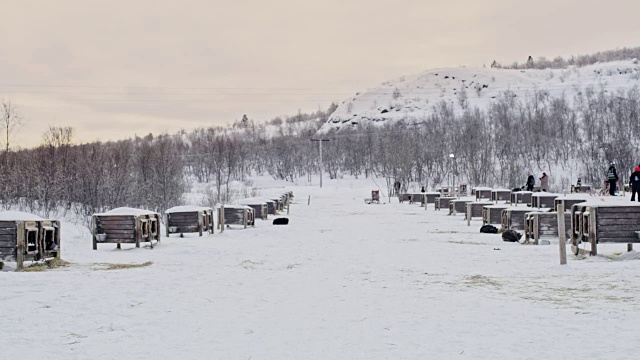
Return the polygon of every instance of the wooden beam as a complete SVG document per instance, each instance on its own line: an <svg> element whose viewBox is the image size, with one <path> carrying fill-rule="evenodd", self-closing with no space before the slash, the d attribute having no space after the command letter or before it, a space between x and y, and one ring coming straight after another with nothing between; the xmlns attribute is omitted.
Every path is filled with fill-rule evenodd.
<svg viewBox="0 0 640 360"><path fill-rule="evenodd" d="M24 264L25 239L25 233L24 224L21 220L16 222L17 230L17 245L16 254L17 270L21 270L23 268Z"/></svg>
<svg viewBox="0 0 640 360"><path fill-rule="evenodd" d="M141 239L142 235L142 225L143 225L139 218L136 218L135 233L134 231L135 244L136 248L140 248Z"/></svg>
<svg viewBox="0 0 640 360"><path fill-rule="evenodd" d="M533 220L533 231L534 245L539 245L539 231L540 227L539 218L539 214L532 214Z"/></svg>
<svg viewBox="0 0 640 360"><path fill-rule="evenodd" d="M564 203L560 202L557 207L557 217L558 227L559 243L560 265L567 265L566 244L566 236L564 207Z"/></svg>
<svg viewBox="0 0 640 360"><path fill-rule="evenodd" d="M93 246L93 250L97 250L97 239L96 235L97 231L96 223L96 219L95 215L93 216L92 217L92 228Z"/></svg>
<svg viewBox="0 0 640 360"><path fill-rule="evenodd" d="M596 257L597 253L597 245L596 212L595 208L590 207L588 208L589 214L589 238L591 245L591 255Z"/></svg>

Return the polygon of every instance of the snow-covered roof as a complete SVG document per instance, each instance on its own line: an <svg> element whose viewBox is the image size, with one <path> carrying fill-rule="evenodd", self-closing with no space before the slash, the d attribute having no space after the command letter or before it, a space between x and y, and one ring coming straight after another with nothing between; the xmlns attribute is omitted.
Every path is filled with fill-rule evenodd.
<svg viewBox="0 0 640 360"><path fill-rule="evenodd" d="M16 211L0 211L0 221L23 221L46 220L36 215L28 213Z"/></svg>
<svg viewBox="0 0 640 360"><path fill-rule="evenodd" d="M503 209L512 207L511 205L507 204L496 204L492 205L484 206L487 208L496 208Z"/></svg>
<svg viewBox="0 0 640 360"><path fill-rule="evenodd" d="M488 187L474 187L473 189L476 191L482 191L493 190L492 188Z"/></svg>
<svg viewBox="0 0 640 360"><path fill-rule="evenodd" d="M176 206L166 210L165 213L169 214L169 213L190 212L196 212L210 210L212 209L208 207L197 206L191 205L184 205L182 206Z"/></svg>
<svg viewBox="0 0 640 360"><path fill-rule="evenodd" d="M251 209L252 211L252 208L248 206L244 205L234 205L224 204L224 208L239 209ZM221 206L222 205L218 205L217 208L220 208Z"/></svg>
<svg viewBox="0 0 640 360"><path fill-rule="evenodd" d="M544 192L537 192L532 194L532 197L558 197L562 195L560 194Z"/></svg>
<svg viewBox="0 0 640 360"><path fill-rule="evenodd" d="M506 209L504 210L525 210L528 212L543 212L544 210L537 208L533 208L525 206L513 206Z"/></svg>
<svg viewBox="0 0 640 360"><path fill-rule="evenodd" d="M600 197L590 197L587 201L580 203L588 206L630 206L636 207L640 206L640 202L631 202L627 197L613 196L602 196Z"/></svg>
<svg viewBox="0 0 640 360"><path fill-rule="evenodd" d="M116 208L103 213L95 214L101 216L107 215L118 216L136 216L156 214L155 212L147 210L125 207L119 207L121 208Z"/></svg>
<svg viewBox="0 0 640 360"><path fill-rule="evenodd" d="M502 188L498 188L496 189L492 189L493 192L511 192L511 190L509 189Z"/></svg>
<svg viewBox="0 0 640 360"><path fill-rule="evenodd" d="M558 196L557 199L561 199L563 200L568 199L570 200L583 199L586 201L594 197L584 193L570 193L572 194L561 195L563 196Z"/></svg>
<svg viewBox="0 0 640 360"><path fill-rule="evenodd" d="M267 204L264 200L253 198L249 198L247 199L243 199L238 201L238 204L243 205L267 205Z"/></svg>

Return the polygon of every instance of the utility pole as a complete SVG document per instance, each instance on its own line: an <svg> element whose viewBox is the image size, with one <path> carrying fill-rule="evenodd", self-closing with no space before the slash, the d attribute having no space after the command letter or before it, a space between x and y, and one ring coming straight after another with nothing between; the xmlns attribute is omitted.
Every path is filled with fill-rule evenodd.
<svg viewBox="0 0 640 360"><path fill-rule="evenodd" d="M309 139L312 141L317 141L319 144L319 150L320 170L320 188L322 188L323 168L323 164L322 147L322 143L330 141L329 139Z"/></svg>
<svg viewBox="0 0 640 360"><path fill-rule="evenodd" d="M451 168L451 178L452 184L451 191L452 195L449 196L458 197L454 194L456 194L455 187L455 156L452 152L450 155L449 153Z"/></svg>

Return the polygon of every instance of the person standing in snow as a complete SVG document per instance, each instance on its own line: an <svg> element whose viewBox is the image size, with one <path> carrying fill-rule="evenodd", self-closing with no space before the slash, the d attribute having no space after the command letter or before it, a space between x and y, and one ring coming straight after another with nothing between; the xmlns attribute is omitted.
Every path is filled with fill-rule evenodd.
<svg viewBox="0 0 640 360"><path fill-rule="evenodd" d="M533 190L535 183L535 179L531 172L528 172L528 177L526 183L526 191L533 191Z"/></svg>
<svg viewBox="0 0 640 360"><path fill-rule="evenodd" d="M631 174L629 184L632 193L631 200L631 201L635 201L636 197L637 194L638 196L638 200L640 203L640 166L636 166L633 173Z"/></svg>
<svg viewBox="0 0 640 360"><path fill-rule="evenodd" d="M543 172L542 176L540 179L540 187L541 191L547 192L548 188L548 184L549 178L545 172Z"/></svg>
<svg viewBox="0 0 640 360"><path fill-rule="evenodd" d="M618 177L617 172L615 166L615 162L612 162L608 170L607 175L607 179L609 183L609 194L614 197L616 190L616 184L618 180Z"/></svg>

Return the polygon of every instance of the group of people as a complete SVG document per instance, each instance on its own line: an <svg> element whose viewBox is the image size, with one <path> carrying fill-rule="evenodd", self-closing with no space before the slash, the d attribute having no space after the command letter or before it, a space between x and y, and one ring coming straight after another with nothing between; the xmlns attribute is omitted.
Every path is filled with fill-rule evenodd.
<svg viewBox="0 0 640 360"><path fill-rule="evenodd" d="M631 201L636 201L636 194L639 202L640 202L640 165L636 166L630 177L629 184L631 191ZM615 162L611 162L607 172L607 179L606 183L608 186L610 195L614 196L616 192L619 179L615 165ZM544 171L539 179L540 187L540 191L548 192L549 177ZM526 186L526 191L533 191L536 183L533 175L529 171ZM582 185L579 177L576 186L578 188Z"/></svg>
<svg viewBox="0 0 640 360"><path fill-rule="evenodd" d="M544 171L539 179L540 183L540 191L542 191L547 192L548 188L549 180L548 176ZM533 175L529 171L526 186L526 191L533 191L535 186L535 179Z"/></svg>
<svg viewBox="0 0 640 360"><path fill-rule="evenodd" d="M631 201L636 201L636 195L639 202L640 202L640 165L635 167L633 172L631 173L629 181L629 185L631 192ZM609 195L614 196L616 192L619 179L616 168L615 162L611 162L609 167L607 171L607 179L605 183L609 189ZM581 180L579 177L577 186L581 186Z"/></svg>
<svg viewBox="0 0 640 360"><path fill-rule="evenodd" d="M639 203L640 201L640 165L636 166L630 177L629 184L631 191L631 201L636 201L636 195ZM608 168L606 185L608 185L610 195L614 197L617 187L617 183L619 179L615 165L613 161ZM544 171L539 179L539 191L548 192L549 177ZM528 172L528 175L525 187L527 191L533 191L536 183L535 179L531 172ZM394 189L399 192L401 183L397 182L394 185ZM576 186L578 189L582 185L579 177ZM421 192L425 193L425 187L422 187Z"/></svg>
<svg viewBox="0 0 640 360"><path fill-rule="evenodd" d="M636 195L638 195L638 200L640 203L640 165L635 167L629 178L629 185L631 192L631 201L636 201ZM617 183L619 179L614 162L612 162L609 167L607 174L607 180L609 187L609 195L614 196L616 191Z"/></svg>

